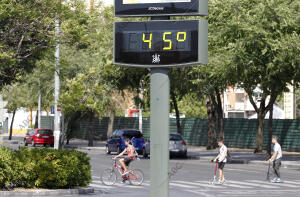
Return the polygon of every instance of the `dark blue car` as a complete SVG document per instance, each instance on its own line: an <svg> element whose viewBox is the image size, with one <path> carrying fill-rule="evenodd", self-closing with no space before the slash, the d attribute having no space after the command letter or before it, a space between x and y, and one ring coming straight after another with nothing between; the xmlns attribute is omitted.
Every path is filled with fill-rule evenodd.
<svg viewBox="0 0 300 197"><path fill-rule="evenodd" d="M139 130L129 129L123 129L121 130L117 130L113 132L112 136L109 137L107 141L106 148L106 153L109 154L112 152L120 153L126 148L125 143L125 139L128 138L132 140L133 144L133 145L138 153L139 154L141 154L143 150L144 140L144 138L142 134Z"/></svg>

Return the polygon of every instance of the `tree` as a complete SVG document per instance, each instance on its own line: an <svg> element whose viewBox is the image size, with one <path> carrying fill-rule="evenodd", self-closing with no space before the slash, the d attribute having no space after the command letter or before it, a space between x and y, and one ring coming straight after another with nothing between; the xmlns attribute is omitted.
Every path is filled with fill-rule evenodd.
<svg viewBox="0 0 300 197"><path fill-rule="evenodd" d="M203 95L196 95L198 94L193 91L183 96L182 100L178 102L178 107L180 112L181 111L186 117L187 118L207 118L207 109L205 103L205 96Z"/></svg>
<svg viewBox="0 0 300 197"><path fill-rule="evenodd" d="M217 6L223 7L219 14L220 16L226 16L228 22L219 25L219 32L220 37L229 39L225 47L227 51L223 52L229 56L232 65L228 67L232 72L240 87L244 88L248 94L250 101L258 115L258 127L255 152L261 152L263 148L263 141L264 119L266 114L272 107L277 98L282 92L287 90L287 84L298 84L300 79L299 75L300 63L299 58L300 50L299 41L300 43L299 30L299 1L295 0L282 1L274 0L261 0L249 1L240 0L238 1L229 0L220 2L214 1ZM259 96L259 105L255 101L255 96ZM262 91L257 95L256 89L257 87Z"/></svg>
<svg viewBox="0 0 300 197"><path fill-rule="evenodd" d="M55 16L60 8L59 1L55 0L47 0L43 1L37 0L29 1L7 0L2 0L0 3L0 57L0 90L5 84L9 84L25 73L30 71L34 68L36 60L40 59L47 50L51 47L54 23Z"/></svg>
<svg viewBox="0 0 300 197"><path fill-rule="evenodd" d="M16 84L8 86L7 86L2 90L3 98L3 99L7 101L7 103L5 107L8 111L10 113L12 113L12 117L11 122L9 134L9 140L13 139L12 138L12 133L15 115L17 110L22 107L26 105L27 100L28 96L28 92L27 91L26 86L23 85L19 83Z"/></svg>

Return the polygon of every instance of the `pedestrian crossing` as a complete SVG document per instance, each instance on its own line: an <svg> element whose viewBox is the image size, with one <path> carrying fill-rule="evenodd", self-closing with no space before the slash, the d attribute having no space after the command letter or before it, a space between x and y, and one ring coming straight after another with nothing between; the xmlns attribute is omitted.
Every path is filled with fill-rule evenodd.
<svg viewBox="0 0 300 197"><path fill-rule="evenodd" d="M213 186L210 181L202 181L194 180L196 181L175 180L171 180L169 186L170 184L170 189L174 189L190 191L198 191L215 190L213 191L220 190L224 191L229 190L272 190L276 189L283 190L300 189L300 180L286 180L282 183L271 183L266 181L260 180L246 180L240 181L234 180L230 180L221 185L217 184ZM150 180L146 181L140 186L134 186L127 183L121 183L121 180L117 180L116 184L112 186L107 186L102 184L99 177L93 176L93 181L89 186L99 190L107 191L111 189L121 188L132 189L134 190L139 189L150 190Z"/></svg>

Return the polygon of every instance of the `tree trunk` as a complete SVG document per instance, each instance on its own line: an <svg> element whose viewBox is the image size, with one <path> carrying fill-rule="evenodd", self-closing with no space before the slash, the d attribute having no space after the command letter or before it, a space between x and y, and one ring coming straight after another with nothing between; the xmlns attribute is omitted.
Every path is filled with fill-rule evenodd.
<svg viewBox="0 0 300 197"><path fill-rule="evenodd" d="M88 146L91 147L93 146L94 132L94 112L90 112L90 126L88 138L89 142L88 141Z"/></svg>
<svg viewBox="0 0 300 197"><path fill-rule="evenodd" d="M271 156L271 151L272 135L272 131L273 115L273 105L272 105L269 112L268 128L268 138L267 151L267 155L269 159Z"/></svg>
<svg viewBox="0 0 300 197"><path fill-rule="evenodd" d="M206 102L207 107L208 121L208 135L207 150L215 149L217 145L216 132L216 115L214 105L213 105L211 97L208 97L207 100L207 104Z"/></svg>
<svg viewBox="0 0 300 197"><path fill-rule="evenodd" d="M258 120L258 129L256 137L256 147L254 153L258 153L262 152L263 148L263 136L265 120L264 121L265 115L263 111L264 110L259 109L258 114L257 112L258 118L257 116Z"/></svg>
<svg viewBox="0 0 300 197"><path fill-rule="evenodd" d="M217 110L216 109L218 116L217 115L218 120L218 125L219 139L220 137L224 139L224 122L223 109L222 104L221 95L218 89L215 89L216 94L217 102L213 102L217 105L215 107Z"/></svg>
<svg viewBox="0 0 300 197"><path fill-rule="evenodd" d="M36 118L35 116L35 121L34 128L38 128L38 111L37 109Z"/></svg>
<svg viewBox="0 0 300 197"><path fill-rule="evenodd" d="M13 139L12 138L12 133L14 120L16 112L16 109L15 111L14 109L13 114L10 127L9 140Z"/></svg>
<svg viewBox="0 0 300 197"><path fill-rule="evenodd" d="M114 120L115 118L115 113L114 112L110 112L109 121L108 125L107 138L108 138L112 135L113 131Z"/></svg>
<svg viewBox="0 0 300 197"><path fill-rule="evenodd" d="M174 110L175 108L176 116L176 120L177 132L182 135L183 135L180 122L180 115L178 107L177 102L174 91L172 89L170 92L173 104Z"/></svg>

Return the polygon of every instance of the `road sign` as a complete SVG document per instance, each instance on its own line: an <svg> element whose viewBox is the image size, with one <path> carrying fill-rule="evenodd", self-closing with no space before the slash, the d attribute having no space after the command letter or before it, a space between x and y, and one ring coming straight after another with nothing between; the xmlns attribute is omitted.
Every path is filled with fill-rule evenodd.
<svg viewBox="0 0 300 197"><path fill-rule="evenodd" d="M171 15L208 15L208 0L115 0L115 16L121 17L136 16L155 16L160 15L158 16Z"/></svg>
<svg viewBox="0 0 300 197"><path fill-rule="evenodd" d="M115 22L114 64L119 65L141 67L169 67L193 65L207 64L208 60L208 24L207 20L190 20L186 21L157 21L135 22Z"/></svg>

